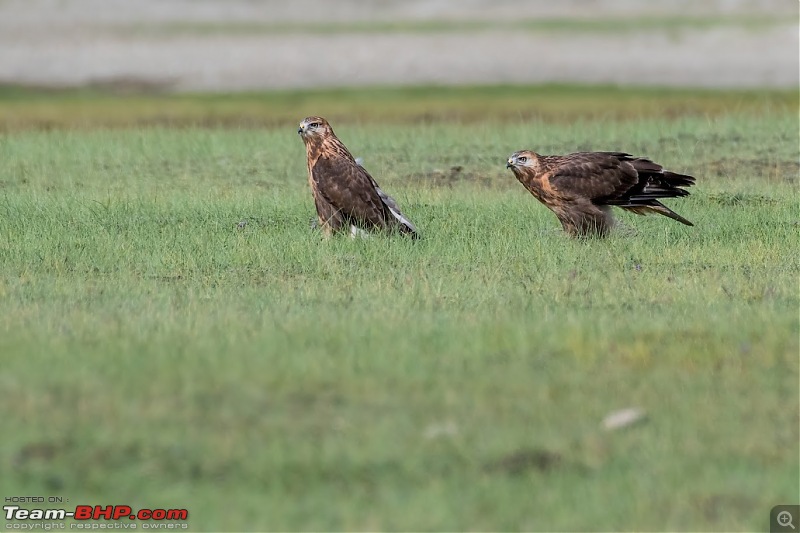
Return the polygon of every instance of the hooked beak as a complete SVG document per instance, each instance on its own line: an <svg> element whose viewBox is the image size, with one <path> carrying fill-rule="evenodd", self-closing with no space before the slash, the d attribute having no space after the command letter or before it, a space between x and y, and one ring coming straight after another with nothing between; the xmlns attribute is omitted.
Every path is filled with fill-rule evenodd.
<svg viewBox="0 0 800 533"><path fill-rule="evenodd" d="M507 161L506 168L512 168L514 166L511 159L508 159Z"/></svg>
<svg viewBox="0 0 800 533"><path fill-rule="evenodd" d="M303 131L304 131L302 126L300 126L297 131L298 134L302 135Z"/></svg>

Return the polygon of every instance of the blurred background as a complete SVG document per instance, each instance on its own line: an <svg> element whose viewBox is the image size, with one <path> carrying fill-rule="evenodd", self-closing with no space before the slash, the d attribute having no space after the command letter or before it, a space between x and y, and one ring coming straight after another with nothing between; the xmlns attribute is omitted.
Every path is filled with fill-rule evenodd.
<svg viewBox="0 0 800 533"><path fill-rule="evenodd" d="M90 87L129 92L182 92L412 85L582 83L741 88L767 87L782 88L798 86L798 3L791 0L560 0L336 0L61 0L0 0L0 84L40 87Z"/></svg>
<svg viewBox="0 0 800 533"><path fill-rule="evenodd" d="M798 502L798 402L798 304L798 2L782 0L0 0L0 391L4 438L0 450L0 493L9 496L66 495L73 503L190 509L192 530L764 531L772 505ZM565 238L551 213L524 191L504 165L508 154L525 146L547 153L593 150L626 150L699 178L690 195L673 206L698 226L691 229L654 217L623 220L618 238L577 243ZM314 211L297 121L314 113L329 118L346 144L424 232L420 242L392 239L324 241L308 227ZM600 422L630 412L630 430Z"/></svg>

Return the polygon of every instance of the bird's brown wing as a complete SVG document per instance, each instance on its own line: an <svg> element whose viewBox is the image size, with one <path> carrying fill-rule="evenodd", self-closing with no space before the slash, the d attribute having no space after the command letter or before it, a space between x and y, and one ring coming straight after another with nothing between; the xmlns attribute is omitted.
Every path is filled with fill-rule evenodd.
<svg viewBox="0 0 800 533"><path fill-rule="evenodd" d="M635 157L623 152L593 152L589 153L577 153L561 157L554 156L551 170L549 176L550 185L564 196L586 199L598 206L606 205L619 207L640 214L651 212L658 213L690 226L693 224L662 204L659 199L685 196L690 193L680 187L691 186L695 181L694 177L664 170L662 166L646 158Z"/></svg>
<svg viewBox="0 0 800 533"><path fill-rule="evenodd" d="M628 155L622 153L589 152L572 154L565 156L544 156L541 161L547 169L546 178L553 190L563 197L575 199L585 199L599 205L603 205L623 196L638 183L638 175L633 166L622 161L619 157Z"/></svg>
<svg viewBox="0 0 800 533"><path fill-rule="evenodd" d="M337 209L351 223L382 228L386 227L387 215L385 206L373 185L373 181L364 170L353 161L343 157L320 157L312 169L312 177L320 194L326 201Z"/></svg>
<svg viewBox="0 0 800 533"><path fill-rule="evenodd" d="M384 192L364 167L360 158L356 158L355 162L363 171L369 179L379 196L381 200L394 218L393 223L400 228L401 232L410 234L415 238L419 237L416 227L401 211L395 199Z"/></svg>

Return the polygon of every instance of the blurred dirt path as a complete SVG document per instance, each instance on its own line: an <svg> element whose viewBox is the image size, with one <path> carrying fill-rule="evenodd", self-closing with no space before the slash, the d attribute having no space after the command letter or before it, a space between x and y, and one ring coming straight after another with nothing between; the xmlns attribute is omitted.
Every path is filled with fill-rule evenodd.
<svg viewBox="0 0 800 533"><path fill-rule="evenodd" d="M647 0L567 0L560 2L509 0L343 1L203 0L0 0L0 83L70 86L93 84L130 85L180 91L220 91L367 85L525 83L566 82L719 87L797 87L799 77L797 3L785 0L736 0L655 2ZM367 21L504 20L510 17L541 18L676 16L688 13L783 17L786 23L750 28L738 25L651 31L591 32L486 29L472 32L346 33L272 33L237 29L237 24L313 23ZM169 24L218 24L217 31L169 31Z"/></svg>

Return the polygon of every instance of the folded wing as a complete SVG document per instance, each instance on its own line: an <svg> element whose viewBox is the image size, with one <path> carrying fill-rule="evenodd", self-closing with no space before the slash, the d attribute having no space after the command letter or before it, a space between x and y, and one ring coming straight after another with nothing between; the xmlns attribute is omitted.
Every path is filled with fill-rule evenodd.
<svg viewBox="0 0 800 533"><path fill-rule="evenodd" d="M318 193L344 217L349 224L365 229L380 228L395 229L416 237L417 231L414 225L402 214L395 200L382 191L370 174L361 166L349 158L343 157L326 157L318 159L312 170L312 174Z"/></svg>
<svg viewBox="0 0 800 533"><path fill-rule="evenodd" d="M639 214L658 213L690 226L694 225L661 203L660 199L686 196L690 193L682 188L695 184L695 177L665 171L662 166L648 159L635 157L623 152L588 152L562 156L558 162L553 161L549 179L552 187L560 193L588 198L595 205L616 206Z"/></svg>

